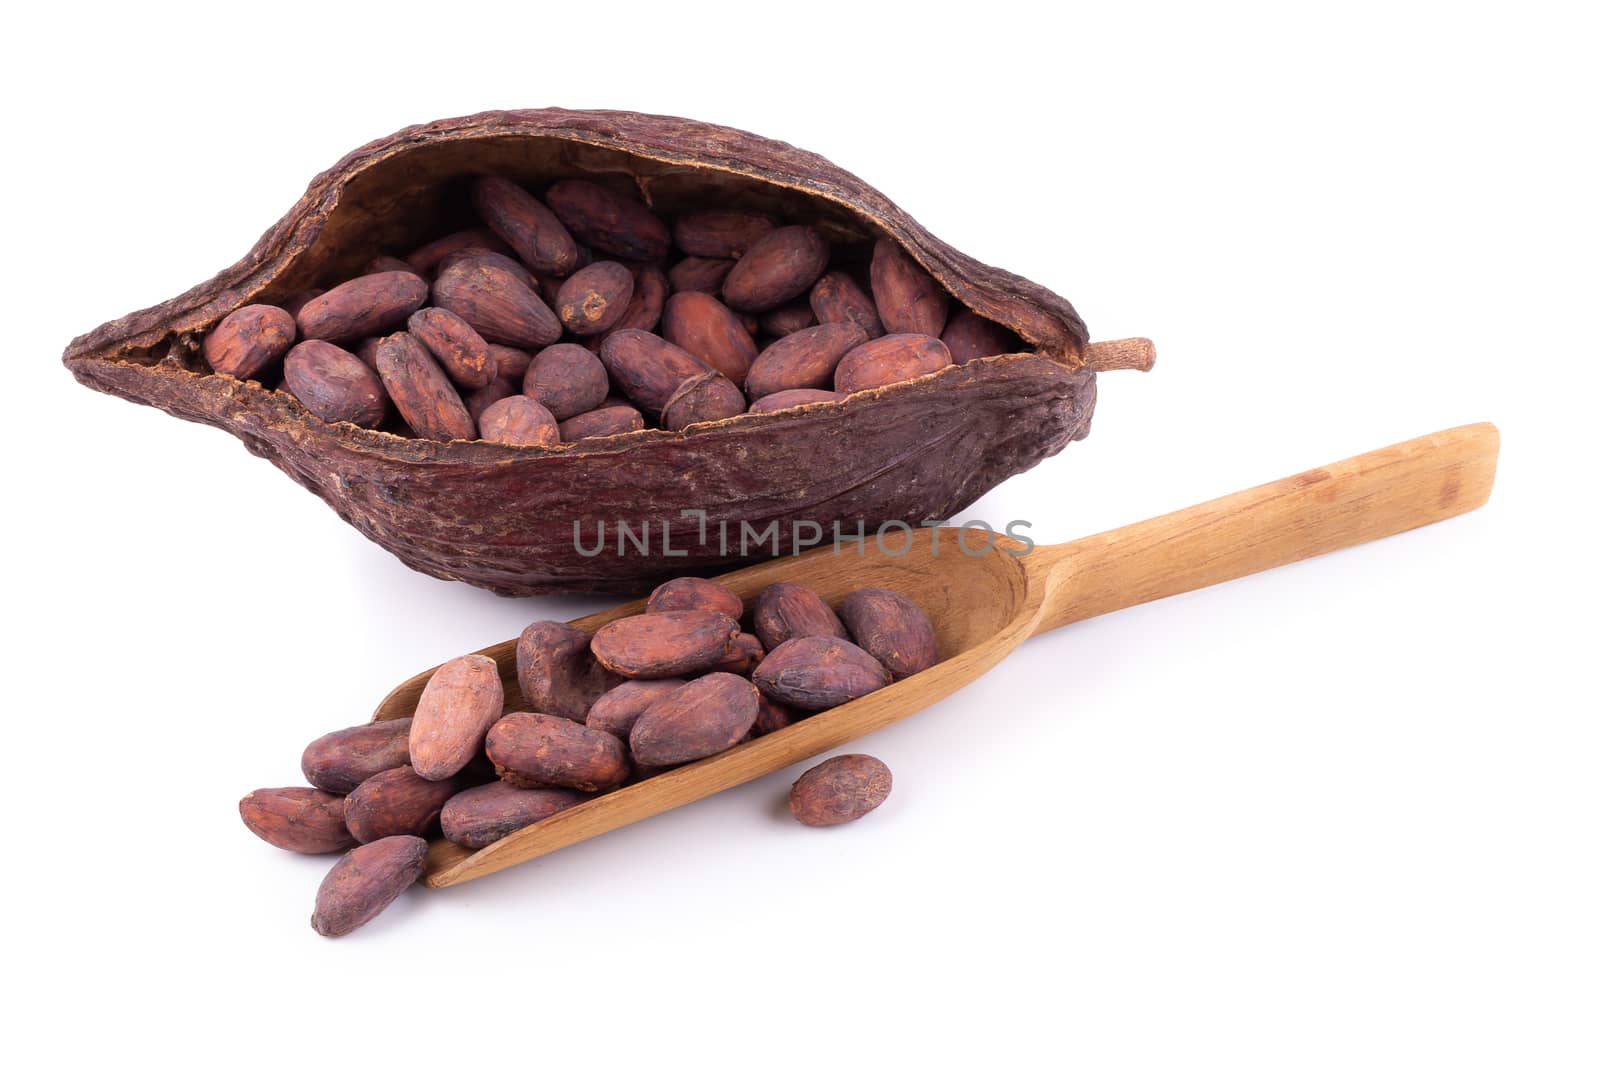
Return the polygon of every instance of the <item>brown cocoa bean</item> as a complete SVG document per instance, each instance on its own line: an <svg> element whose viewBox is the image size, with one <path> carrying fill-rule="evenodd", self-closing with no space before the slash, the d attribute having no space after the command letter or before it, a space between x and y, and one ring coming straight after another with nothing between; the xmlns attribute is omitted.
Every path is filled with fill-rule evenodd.
<svg viewBox="0 0 1600 1066"><path fill-rule="evenodd" d="M559 287L556 306L558 316L567 330L580 336L604 333L619 321L627 310L633 295L634 275L626 265L612 261L599 261L573 274Z"/></svg>
<svg viewBox="0 0 1600 1066"><path fill-rule="evenodd" d="M359 359L376 373L377 369L376 354L378 346L384 338L380 337L369 337L361 340L352 351Z"/></svg>
<svg viewBox="0 0 1600 1066"><path fill-rule="evenodd" d="M425 836L447 800L461 788L456 778L434 781L421 777L408 765L372 775L348 795L345 810L346 823L356 840L365 843L384 837L410 835Z"/></svg>
<svg viewBox="0 0 1600 1066"><path fill-rule="evenodd" d="M506 254L512 251L507 244L487 228L474 228L448 234L417 248L405 258L412 272L426 278L435 273L444 259L454 253L470 250L478 250Z"/></svg>
<svg viewBox="0 0 1600 1066"><path fill-rule="evenodd" d="M846 398L846 394L823 389L792 389L768 394L754 401L747 410L750 414L763 414L815 403L835 402Z"/></svg>
<svg viewBox="0 0 1600 1066"><path fill-rule="evenodd" d="M668 293L668 280L658 267L646 265L637 269L634 275L634 291L627 310L609 332L614 333L627 329L652 330L657 328Z"/></svg>
<svg viewBox="0 0 1600 1066"><path fill-rule="evenodd" d="M258 837L279 848L304 854L320 854L343 850L356 842L345 823L345 797L316 789L294 786L282 788L259 789L249 793L239 801L239 813L245 825Z"/></svg>
<svg viewBox="0 0 1600 1066"><path fill-rule="evenodd" d="M243 379L253 378L283 356L295 342L297 326L290 312L278 307L262 304L255 304L242 307L230 313L202 341L202 355L215 372Z"/></svg>
<svg viewBox="0 0 1600 1066"><path fill-rule="evenodd" d="M448 254L439 264L434 278L458 263L471 260L481 261L494 266L514 277L548 304L549 299L545 296L541 277L528 270L524 264L508 255L479 248L470 248ZM554 284L559 287L559 279Z"/></svg>
<svg viewBox="0 0 1600 1066"><path fill-rule="evenodd" d="M758 713L751 731L751 738L763 736L789 726L804 716L798 710L768 698L765 694L761 694Z"/></svg>
<svg viewBox="0 0 1600 1066"><path fill-rule="evenodd" d="M523 348L541 348L558 340L561 334L561 326L555 315L532 289L506 267L485 256L476 256L455 262L441 271L432 286L434 304L461 317L487 341Z"/></svg>
<svg viewBox="0 0 1600 1066"><path fill-rule="evenodd" d="M632 680L681 676L708 668L725 656L738 630L738 623L718 611L700 610L651 612L618 619L601 627L590 642L594 657L607 669Z"/></svg>
<svg viewBox="0 0 1600 1066"><path fill-rule="evenodd" d="M384 333L400 325L428 299L428 283L413 273L401 271L391 271L358 277L336 286L304 305L297 314L298 328L302 339L318 339L336 343Z"/></svg>
<svg viewBox="0 0 1600 1066"><path fill-rule="evenodd" d="M516 183L496 176L478 178L472 189L473 207L491 230L508 244L519 258L532 270L559 275L567 274L577 267L578 253L576 242L554 212Z"/></svg>
<svg viewBox="0 0 1600 1066"><path fill-rule="evenodd" d="M848 273L834 271L826 274L815 283L810 294L810 305L819 323L854 324L864 332L869 340L883 335L885 331L872 299Z"/></svg>
<svg viewBox="0 0 1600 1066"><path fill-rule="evenodd" d="M504 693L497 663L483 655L464 655L442 664L430 677L418 699L413 724L409 732L410 765L418 776L435 782L450 778L465 768L479 748L490 726L499 719L504 709Z"/></svg>
<svg viewBox="0 0 1600 1066"><path fill-rule="evenodd" d="M495 377L511 380L519 390L531 363L532 357L530 353L521 349L499 344L489 344L488 347L495 364Z"/></svg>
<svg viewBox="0 0 1600 1066"><path fill-rule="evenodd" d="M978 358L1024 351L1025 347L1015 335L1004 327L965 308L960 308L952 315L941 335L941 339L950 351L953 363L961 365Z"/></svg>
<svg viewBox="0 0 1600 1066"><path fill-rule="evenodd" d="M489 384L468 394L464 401L467 410L482 435L481 423L484 412L499 401L511 396L519 395L520 391L511 380L497 375Z"/></svg>
<svg viewBox="0 0 1600 1066"><path fill-rule="evenodd" d="M543 405L525 395L513 395L497 401L485 409L479 420L479 438L494 443L509 445L551 447L561 442L557 421Z"/></svg>
<svg viewBox="0 0 1600 1066"><path fill-rule="evenodd" d="M311 923L316 933L330 937L343 936L366 924L384 910L421 877L426 867L429 844L419 836L391 836L356 848L341 858L328 873L319 887Z"/></svg>
<svg viewBox="0 0 1600 1066"><path fill-rule="evenodd" d="M459 792L446 803L441 813L441 829L445 839L464 847L478 849L582 801L586 797L580 791L566 789L525 789L515 787L503 781L495 781Z"/></svg>
<svg viewBox="0 0 1600 1066"><path fill-rule="evenodd" d="M870 271L872 292L875 306L886 333L921 333L937 338L943 330L948 312L948 296L935 280L898 245L887 239L880 239L875 246Z"/></svg>
<svg viewBox="0 0 1600 1066"><path fill-rule="evenodd" d="M579 415L558 424L562 441L569 442L595 437L605 437L639 431L646 428L645 420L639 411L625 404L600 408Z"/></svg>
<svg viewBox="0 0 1600 1066"><path fill-rule="evenodd" d="M326 341L310 340L299 343L289 351L284 363L284 385L313 414L327 423L348 422L367 428L378 428L388 411L388 398L378 374L355 355Z"/></svg>
<svg viewBox="0 0 1600 1066"><path fill-rule="evenodd" d="M465 388L474 389L484 387L496 376L497 366L488 344L469 324L452 312L438 307L428 307L415 312L407 321L407 330L425 346L453 381Z"/></svg>
<svg viewBox="0 0 1600 1066"><path fill-rule="evenodd" d="M742 599L724 585L704 578L688 576L670 580L656 587L648 597L646 608L647 613L688 610L708 610L720 612L736 622L742 617L744 610Z"/></svg>
<svg viewBox="0 0 1600 1066"><path fill-rule="evenodd" d="M951 365L950 352L936 336L909 333L891 333L857 347L842 358L835 370L834 386L837 391L851 393L884 386L930 374Z"/></svg>
<svg viewBox="0 0 1600 1066"><path fill-rule="evenodd" d="M761 238L776 228L777 222L770 216L758 212L739 210L707 210L681 215L673 225L673 242L688 256L728 259L737 259Z"/></svg>
<svg viewBox="0 0 1600 1066"><path fill-rule="evenodd" d="M835 612L818 593L806 586L790 582L777 582L766 587L759 596L753 612L753 629L769 653L784 642L801 637L822 636L845 639L848 635L844 625Z"/></svg>
<svg viewBox="0 0 1600 1066"><path fill-rule="evenodd" d="M757 313L775 308L806 293L827 267L829 252L828 243L814 227L798 225L775 229L756 241L737 262L724 281L723 297L727 305L737 310Z"/></svg>
<svg viewBox="0 0 1600 1066"><path fill-rule="evenodd" d="M692 354L662 338L639 330L621 330L608 334L600 348L599 356L618 388L640 407L653 414L659 414L666 402L684 382L712 370L710 366Z"/></svg>
<svg viewBox="0 0 1600 1066"><path fill-rule="evenodd" d="M578 345L563 343L545 348L534 357L523 380L523 393L541 403L559 421L565 421L599 406L605 401L610 385L604 365L595 354Z"/></svg>
<svg viewBox="0 0 1600 1066"><path fill-rule="evenodd" d="M407 261L389 255L379 255L368 261L361 271L362 275L397 271L409 273L413 271Z"/></svg>
<svg viewBox="0 0 1600 1066"><path fill-rule="evenodd" d="M321 295L325 290L315 288L298 292L292 295L282 303L281 307L292 317L297 315L300 309L312 300Z"/></svg>
<svg viewBox="0 0 1600 1066"><path fill-rule="evenodd" d="M609 677L590 652L590 635L582 629L551 621L537 621L527 626L519 636L516 648L516 663L519 688L529 707L538 712L583 722L591 706L617 680Z"/></svg>
<svg viewBox="0 0 1600 1066"><path fill-rule="evenodd" d="M667 276L671 290L675 293L690 292L717 293L735 261L730 259L690 257L682 260L670 269Z"/></svg>
<svg viewBox="0 0 1600 1066"><path fill-rule="evenodd" d="M748 734L760 710L757 689L748 680L729 673L709 673L655 700L636 721L629 735L629 748L636 763L650 767L673 766L707 757L735 746Z"/></svg>
<svg viewBox="0 0 1600 1066"><path fill-rule="evenodd" d="M782 338L817 325L818 320L808 304L801 303L783 306L759 316L759 326L761 331L776 338Z"/></svg>
<svg viewBox="0 0 1600 1066"><path fill-rule="evenodd" d="M727 654L713 666L714 670L735 674L747 677L764 658L765 652L760 640L753 633L737 633Z"/></svg>
<svg viewBox="0 0 1600 1066"><path fill-rule="evenodd" d="M537 713L517 712L503 716L488 732L484 749L502 777L521 786L535 782L541 787L573 788L592 793L621 784L631 771L623 743L615 736L562 717Z"/></svg>
<svg viewBox="0 0 1600 1066"><path fill-rule="evenodd" d="M884 665L893 680L901 680L935 664L938 658L935 633L930 620L920 606L902 594L883 588L863 588L850 593L840 604L839 614L854 642Z"/></svg>
<svg viewBox="0 0 1600 1066"><path fill-rule="evenodd" d="M758 355L745 380L745 390L755 400L775 393L799 389L821 389L832 383L836 366L848 352L865 343L868 338L859 327L849 323L820 324L795 332L772 343Z"/></svg>
<svg viewBox="0 0 1600 1066"><path fill-rule="evenodd" d="M683 382L663 406L661 417L663 428L676 431L695 424L718 421L742 414L746 409L745 396L738 386L719 373L708 372Z"/></svg>
<svg viewBox="0 0 1600 1066"><path fill-rule="evenodd" d="M419 437L439 441L474 439L477 435L474 423L459 395L444 372L422 344L408 333L400 332L384 338L377 347L376 358L381 381L402 418Z"/></svg>
<svg viewBox="0 0 1600 1066"><path fill-rule="evenodd" d="M747 333L753 338L757 338L760 333L760 321L758 317L752 314L745 312L736 312L741 324Z"/></svg>
<svg viewBox="0 0 1600 1066"><path fill-rule="evenodd" d="M788 641L770 650L750 679L768 697L804 710L821 711L843 704L884 687L890 683L889 674L880 662L862 649L844 639L822 636L808 636Z"/></svg>
<svg viewBox="0 0 1600 1066"><path fill-rule="evenodd" d="M892 790L891 770L881 761L869 755L847 754L830 758L806 771L791 788L790 808L794 817L803 824L816 827L834 826L858 819L882 804Z"/></svg>
<svg viewBox="0 0 1600 1066"><path fill-rule="evenodd" d="M666 301L661 321L662 336L669 342L688 352L738 386L742 386L749 368L757 355L755 343L732 312L712 295L699 292L679 292Z"/></svg>
<svg viewBox="0 0 1600 1066"><path fill-rule="evenodd" d="M635 722L658 699L688 683L680 679L626 681L600 697L590 709L586 722L588 728L602 730L626 741Z"/></svg>
<svg viewBox="0 0 1600 1066"><path fill-rule="evenodd" d="M630 260L649 262L665 257L670 248L670 235L665 224L642 204L591 181L570 179L557 182L546 191L545 201L570 231L581 241L600 253Z"/></svg>
<svg viewBox="0 0 1600 1066"><path fill-rule="evenodd" d="M328 733L309 744L302 754L301 769L307 781L318 789L335 794L348 794L374 774L409 764L409 730L413 719L408 717L363 724Z"/></svg>

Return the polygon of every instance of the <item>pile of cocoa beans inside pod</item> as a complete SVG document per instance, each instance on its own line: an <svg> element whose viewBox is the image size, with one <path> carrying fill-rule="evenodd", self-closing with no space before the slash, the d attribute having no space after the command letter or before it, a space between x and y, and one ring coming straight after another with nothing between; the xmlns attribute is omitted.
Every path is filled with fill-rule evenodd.
<svg viewBox="0 0 1600 1066"><path fill-rule="evenodd" d="M683 576L657 587L642 613L611 621L591 635L576 627L546 620L529 624L516 643L516 682L527 711L506 712L506 693L494 659L467 654L439 666L420 694L413 717L372 722L328 733L305 748L300 767L309 785L252 791L239 802L241 818L256 835L280 848L308 854L347 852L322 884L311 924L320 934L342 936L376 915L424 873L430 835L475 850L597 795L711 756L887 686L937 662L935 632L923 609L892 589L863 588L846 595L836 612L816 591L797 583L776 583L762 590L748 616L741 598L713 581ZM811 768L791 788L790 810L803 825L828 826L855 820L882 804L892 785L888 767L868 755L841 755Z"/></svg>
<svg viewBox="0 0 1600 1066"><path fill-rule="evenodd" d="M363 275L294 296L282 306L252 303L229 314L202 340L202 353L214 372L276 386L320 419L432 440L479 439L503 444L543 446L658 427L674 431L690 425L828 401L1024 347L1012 332L959 306L904 250L888 239L831 246L818 229L749 210L701 210L663 220L640 199L634 186L575 179L555 181L538 197L509 179L476 178L468 196L482 225L371 260Z"/></svg>

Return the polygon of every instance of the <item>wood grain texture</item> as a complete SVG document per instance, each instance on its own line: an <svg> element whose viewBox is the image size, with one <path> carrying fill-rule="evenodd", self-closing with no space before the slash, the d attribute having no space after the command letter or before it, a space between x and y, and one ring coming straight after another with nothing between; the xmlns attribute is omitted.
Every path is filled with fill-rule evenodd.
<svg viewBox="0 0 1600 1066"><path fill-rule="evenodd" d="M1029 636L1073 621L1191 590L1400 532L1472 510L1487 501L1493 482L1500 437L1492 425L1478 424L1435 433L1120 529L1020 555L1018 543L996 536L985 555L962 552L956 529L918 529L902 553L900 542L824 548L717 577L749 606L762 589L776 581L805 582L835 606L860 586L880 586L902 593L922 606L934 624L941 662L896 684L720 754L589 800L475 851L440 841L431 846L426 883L439 888L481 876L696 800L830 750L930 706L992 668ZM431 670L398 686L377 708L375 720L411 715ZM515 685L514 640L482 651L496 661L507 681L508 711L522 709ZM644 610L642 600L573 621L591 634L608 621Z"/></svg>

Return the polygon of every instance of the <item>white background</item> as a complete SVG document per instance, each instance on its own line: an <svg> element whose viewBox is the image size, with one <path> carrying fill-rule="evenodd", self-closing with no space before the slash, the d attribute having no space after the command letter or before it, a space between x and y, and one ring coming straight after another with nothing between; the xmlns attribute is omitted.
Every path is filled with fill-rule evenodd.
<svg viewBox="0 0 1600 1066"><path fill-rule="evenodd" d="M557 5L386 5L356 16L333 4L94 11L59 3L15 31L4 68L7 334L5 792L11 839L6 947L10 1038L42 1060L91 1051L298 1061L399 1054L542 1062L1067 1058L1081 1062L1592 1062L1599 1056L1593 477L1598 297L1593 33L1572 5L1174 6L1070 10L989 2L941 8ZM346 940L321 941L306 923L327 860L276 853L242 829L234 802L251 787L296 783L299 749L314 735L364 719L391 684L433 663L604 601L510 601L410 572L229 436L81 389L58 363L66 342L104 320L167 298L240 257L319 171L355 146L410 123L491 108L555 104L679 113L750 129L816 150L877 185L950 243L1069 295L1099 338L1148 334L1161 348L1155 373L1105 375L1092 437L989 494L966 517L1032 519L1038 540L1061 541L1456 423L1494 419L1505 435L1498 489L1486 509L1434 528L1050 634L953 699L857 745L893 766L896 790L880 812L841 831L806 831L778 812L794 773L784 773L506 873L445 892L417 891Z"/></svg>

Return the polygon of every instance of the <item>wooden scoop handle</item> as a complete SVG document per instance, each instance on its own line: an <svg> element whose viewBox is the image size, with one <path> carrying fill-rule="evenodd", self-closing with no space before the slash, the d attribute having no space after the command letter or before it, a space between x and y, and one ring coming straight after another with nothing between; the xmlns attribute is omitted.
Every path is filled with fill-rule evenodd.
<svg viewBox="0 0 1600 1066"><path fill-rule="evenodd" d="M1035 632L1210 585L1422 526L1475 509L1487 500L1493 484L1500 437L1493 424L1480 423L1437 432L1155 518L1062 545L1037 549L1023 558L1032 576L1046 581L1045 597Z"/></svg>

